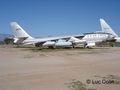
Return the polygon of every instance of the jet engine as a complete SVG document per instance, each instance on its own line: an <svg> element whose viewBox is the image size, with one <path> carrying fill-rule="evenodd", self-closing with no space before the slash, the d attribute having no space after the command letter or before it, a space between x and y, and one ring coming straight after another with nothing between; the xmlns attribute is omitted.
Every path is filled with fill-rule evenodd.
<svg viewBox="0 0 120 90"><path fill-rule="evenodd" d="M18 43L16 42L20 39L17 38L14 38L14 43Z"/></svg>
<svg viewBox="0 0 120 90"><path fill-rule="evenodd" d="M49 46L47 47L51 46L54 46L55 44L55 42L53 41L49 41L45 42L42 46Z"/></svg>
<svg viewBox="0 0 120 90"><path fill-rule="evenodd" d="M116 37L115 40L117 41L114 41L120 43L120 37Z"/></svg>
<svg viewBox="0 0 120 90"><path fill-rule="evenodd" d="M95 42L86 42L88 43L84 46L87 48L90 48L95 46Z"/></svg>
<svg viewBox="0 0 120 90"><path fill-rule="evenodd" d="M86 40L81 40L77 38L73 37L72 37L68 40L71 42L75 45L79 44L80 45L84 45L86 42Z"/></svg>
<svg viewBox="0 0 120 90"><path fill-rule="evenodd" d="M55 44L55 46L60 47L68 47L72 46L72 42L64 40L58 40Z"/></svg>

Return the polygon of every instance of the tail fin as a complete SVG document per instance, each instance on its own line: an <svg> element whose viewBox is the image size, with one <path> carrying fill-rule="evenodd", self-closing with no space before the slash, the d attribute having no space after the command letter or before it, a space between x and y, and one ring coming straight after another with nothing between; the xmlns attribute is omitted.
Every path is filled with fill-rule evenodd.
<svg viewBox="0 0 120 90"><path fill-rule="evenodd" d="M27 38L32 39L32 37L26 32L25 32L23 28L15 22L11 22L10 24L14 35L16 39L17 37L18 39L21 38Z"/></svg>
<svg viewBox="0 0 120 90"><path fill-rule="evenodd" d="M112 29L106 22L105 20L101 18L100 21L101 27L104 32L112 34L116 37L118 37L118 36Z"/></svg>

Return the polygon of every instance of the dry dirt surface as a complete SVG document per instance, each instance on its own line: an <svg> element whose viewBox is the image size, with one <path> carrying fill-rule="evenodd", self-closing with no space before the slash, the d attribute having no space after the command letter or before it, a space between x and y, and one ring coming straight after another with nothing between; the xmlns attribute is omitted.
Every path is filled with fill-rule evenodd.
<svg viewBox="0 0 120 90"><path fill-rule="evenodd" d="M43 50L31 48L17 48L10 46L0 46L0 90L71 90L72 87L72 90L88 90L90 89L76 89L76 87L80 87L81 86L73 85L74 86L68 87L72 81L73 79L77 81L79 81L85 84L87 88L94 88L94 90L120 90L120 47L106 47L102 48L84 49L79 48L77 49L53 49L55 50L47 49ZM112 80L111 84L109 81Z"/></svg>

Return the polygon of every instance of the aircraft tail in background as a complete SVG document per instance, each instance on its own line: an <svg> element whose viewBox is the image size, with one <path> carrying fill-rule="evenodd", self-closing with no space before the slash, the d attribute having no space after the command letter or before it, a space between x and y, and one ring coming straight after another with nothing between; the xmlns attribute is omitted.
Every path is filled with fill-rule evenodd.
<svg viewBox="0 0 120 90"><path fill-rule="evenodd" d="M119 37L118 36L107 23L102 17L100 20L101 27L104 32L109 33L115 36L115 37Z"/></svg>

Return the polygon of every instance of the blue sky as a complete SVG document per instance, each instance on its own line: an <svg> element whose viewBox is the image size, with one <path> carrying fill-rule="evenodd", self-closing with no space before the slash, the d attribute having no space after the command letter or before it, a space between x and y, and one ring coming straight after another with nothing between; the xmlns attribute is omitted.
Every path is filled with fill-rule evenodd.
<svg viewBox="0 0 120 90"><path fill-rule="evenodd" d="M115 31L117 33L120 35L120 0L0 0L0 33L12 34L12 32L9 24L11 23L9 22L15 21L19 23L31 36L49 36L65 35L80 34L85 32L89 32L100 31L101 29L99 21L99 18L102 17L106 20Z"/></svg>

